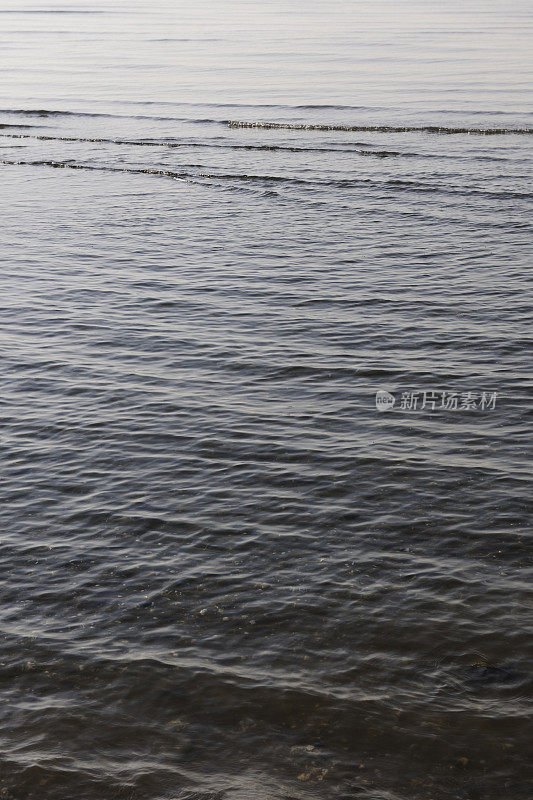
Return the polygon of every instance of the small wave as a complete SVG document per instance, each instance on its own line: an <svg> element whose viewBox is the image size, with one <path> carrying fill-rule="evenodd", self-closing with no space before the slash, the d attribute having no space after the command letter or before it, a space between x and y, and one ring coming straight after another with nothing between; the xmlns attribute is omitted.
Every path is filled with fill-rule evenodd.
<svg viewBox="0 0 533 800"><path fill-rule="evenodd" d="M11 14L16 15L24 14L25 15L86 15L105 14L106 12L102 10L80 10L56 9L58 10L50 9L40 9L32 10L26 9L22 10L16 9L8 9L6 10L0 10L0 14L7 15Z"/></svg>
<svg viewBox="0 0 533 800"><path fill-rule="evenodd" d="M227 181L244 183L297 185L311 189L325 188L351 189L366 186L380 190L406 191L467 196L478 196L497 199L529 199L533 196L531 192L495 191L467 188L442 186L413 181L397 179L379 181L371 178L353 178L324 181L320 179L306 179L287 176L261 175L242 173L193 173L151 168L117 167L82 164L70 161L61 162L52 160L22 161L0 160L0 164L7 166L39 166L60 169L82 170L134 174L143 174L170 178L186 182L197 183L204 180L213 181Z"/></svg>
<svg viewBox="0 0 533 800"><path fill-rule="evenodd" d="M378 125L374 126L362 125L342 125L308 124L266 122L249 122L230 120L226 120L225 124L231 128L285 129L290 130L315 131L364 132L398 133L415 132L450 135L457 134L490 135L525 134L533 134L533 128L481 128L463 127L425 126L396 126Z"/></svg>
<svg viewBox="0 0 533 800"><path fill-rule="evenodd" d="M165 141L113 139L109 138L70 137L46 135L18 134L4 134L4 138L28 139L42 141L56 141L76 143L95 143L145 147L194 148L206 148L239 150L262 151L312 152L351 153L380 157L393 156L420 156L415 153L402 153L394 151L361 150L357 147L372 147L370 143L355 142L353 147L348 148L336 147L306 147L275 145L261 145L203 142L169 142Z"/></svg>
<svg viewBox="0 0 533 800"><path fill-rule="evenodd" d="M256 175L233 173L193 173L151 168L115 167L103 165L80 164L72 161L60 161L48 160L28 161L0 160L0 164L7 166L23 166L46 167L57 169L65 169L135 174L143 174L170 178L190 182L201 180L243 181L248 182L307 184L315 186L315 182L301 179L282 176Z"/></svg>
<svg viewBox="0 0 533 800"><path fill-rule="evenodd" d="M289 110L339 110L362 111L383 111L385 107L356 106L350 105L328 104L300 104L296 105L275 103L236 103L224 102L220 103L214 102L181 102L157 100L144 100L140 101L136 100L121 100L119 102L122 106L127 104L147 106L152 105L158 106L179 107L226 108L280 109ZM209 41L221 41L216 38Z"/></svg>
<svg viewBox="0 0 533 800"><path fill-rule="evenodd" d="M22 124L0 123L0 129L5 129L14 128L18 129L22 128L26 129L34 127L34 126L26 124Z"/></svg>
<svg viewBox="0 0 533 800"><path fill-rule="evenodd" d="M350 147L333 146L329 147L317 147L278 145L261 145L209 142L151 140L139 140L93 137L71 137L35 134L25 134L3 133L1 138L20 139L36 141L52 141L76 143L88 143L109 144L122 146L171 148L203 148L254 151L309 153L338 153L385 158L389 157L427 159L448 159L456 161L462 157L455 154L407 152L359 148L375 148L370 142L352 142ZM470 155L468 160L493 161L504 161L509 160L500 156ZM14 127L30 128L35 126L23 126L12 126Z"/></svg>
<svg viewBox="0 0 533 800"><path fill-rule="evenodd" d="M128 115L123 115L95 112L90 112L63 110L51 109L26 109L6 108L4 109L0 109L0 113L6 114L28 116L46 117L63 116L98 117L113 117L130 116Z"/></svg>
<svg viewBox="0 0 533 800"><path fill-rule="evenodd" d="M122 106L129 105L145 107L150 106L177 108L223 108L256 109L281 109L291 111L307 110L328 111L375 112L381 113L402 111L402 106L368 106L337 104L307 104L257 103L213 102L198 102L186 101L182 102L158 100L135 100L121 99L116 101L110 100L109 104L117 103ZM491 109L478 109L474 110L466 108L462 109L442 108L432 110L427 113L443 115L498 116L511 117L528 113L528 111L507 111ZM196 39L160 39L160 41L199 41ZM220 39L202 39L202 41L223 41Z"/></svg>
<svg viewBox="0 0 533 800"><path fill-rule="evenodd" d="M43 166L58 169L62 168L75 170L98 171L137 174L147 174L172 178L176 179L187 180L192 177L213 177L211 176L197 176L172 171L146 168L114 167L102 165L94 165L80 164L73 162L60 162L51 160L29 161L14 161L2 160L0 163L7 166Z"/></svg>
<svg viewBox="0 0 533 800"><path fill-rule="evenodd" d="M1 160L0 164L7 166L21 166L48 167L58 169L64 169L111 172L134 174L144 174L170 178L192 182L201 179L205 180L250 182L294 184L313 187L319 183L324 186L323 181L316 181L286 176L262 175L256 175L244 173L193 173L151 168L117 167L102 165L81 164L71 161L40 160L34 161L21 161ZM370 179L349 180L329 180L325 185L332 187L345 188L356 185L376 182ZM399 185L401 181L390 181L391 185ZM434 187L432 191L438 191Z"/></svg>
<svg viewBox="0 0 533 800"><path fill-rule="evenodd" d="M18 115L46 117L55 116L63 116L105 118L138 119L208 125L222 125L232 128L244 128L271 130L315 131L328 132L405 133L409 132L448 135L466 134L483 136L496 135L533 135L533 128L489 128L467 127L453 127L429 125L413 126L365 125L345 125L310 123L256 122L222 119L177 117L140 114L131 115L106 112L98 112L45 109L0 109L0 113Z"/></svg>
<svg viewBox="0 0 533 800"><path fill-rule="evenodd" d="M64 116L97 118L140 119L144 119L157 121L180 122L215 124L219 124L224 121L205 119L191 119L184 117L174 117L147 115L135 114L135 115L104 112L74 111L69 110L47 109L0 109L0 113L15 115L46 117L59 117Z"/></svg>

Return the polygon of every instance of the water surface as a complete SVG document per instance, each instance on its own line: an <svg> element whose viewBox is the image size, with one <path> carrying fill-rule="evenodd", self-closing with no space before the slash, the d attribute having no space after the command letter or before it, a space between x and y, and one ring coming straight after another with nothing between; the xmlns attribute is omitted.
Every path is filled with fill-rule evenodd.
<svg viewBox="0 0 533 800"><path fill-rule="evenodd" d="M0 127L2 284L0 335L2 485L0 648L0 791L13 800L527 800L533 795L527 752L531 734L530 372L531 160L530 66L531 11L525 2L237 2L20 2L0 4ZM395 407L381 414L374 403L378 388L394 394Z"/></svg>

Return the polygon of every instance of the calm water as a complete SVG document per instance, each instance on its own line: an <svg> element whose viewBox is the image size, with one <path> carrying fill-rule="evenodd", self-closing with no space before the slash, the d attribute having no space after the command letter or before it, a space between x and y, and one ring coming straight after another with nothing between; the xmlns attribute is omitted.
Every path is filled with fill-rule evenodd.
<svg viewBox="0 0 533 800"><path fill-rule="evenodd" d="M239 1L93 2L0 1L1 377L0 796L6 800L529 800L533 794L527 751L531 736L531 534L529 529L531 413L529 366L533 114L529 112L531 10L526 2ZM376 411L377 389L394 394L394 408Z"/></svg>

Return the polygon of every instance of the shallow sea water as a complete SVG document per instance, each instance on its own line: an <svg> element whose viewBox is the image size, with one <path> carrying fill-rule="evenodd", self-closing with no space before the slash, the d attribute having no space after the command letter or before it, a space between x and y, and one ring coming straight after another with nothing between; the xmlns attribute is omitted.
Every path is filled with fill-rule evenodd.
<svg viewBox="0 0 533 800"><path fill-rule="evenodd" d="M34 2L0 2L1 362L0 793L9 800L527 800L533 795L528 749L531 739L531 473L530 290L533 115L530 108L532 10L523 2L236 2ZM379 413L374 402L379 388L393 394L395 407Z"/></svg>

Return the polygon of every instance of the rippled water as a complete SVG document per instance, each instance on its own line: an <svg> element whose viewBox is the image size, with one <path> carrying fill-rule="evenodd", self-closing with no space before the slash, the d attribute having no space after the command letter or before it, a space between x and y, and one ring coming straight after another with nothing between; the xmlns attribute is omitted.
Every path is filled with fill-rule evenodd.
<svg viewBox="0 0 533 800"><path fill-rule="evenodd" d="M65 3L0 3L0 128L2 283L0 397L2 459L0 793L9 800L529 800L533 793L529 768L531 664L530 402L530 296L533 115L528 111L532 14L526 2L268 2ZM381 413L374 402L378 388L394 395L395 407Z"/></svg>

